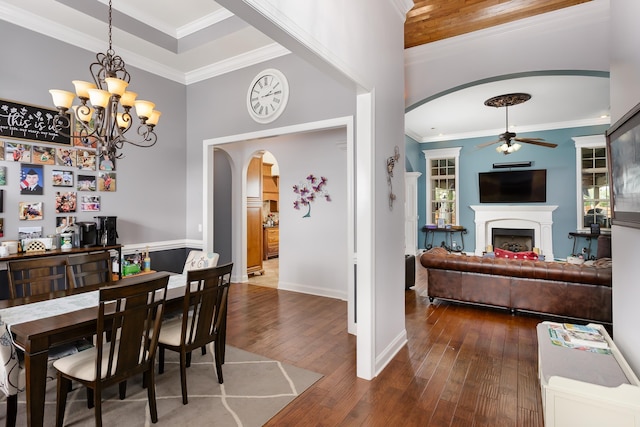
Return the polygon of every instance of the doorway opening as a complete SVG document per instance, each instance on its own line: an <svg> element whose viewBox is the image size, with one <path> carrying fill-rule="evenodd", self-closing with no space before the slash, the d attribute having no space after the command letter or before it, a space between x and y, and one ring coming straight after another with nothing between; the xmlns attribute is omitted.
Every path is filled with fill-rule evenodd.
<svg viewBox="0 0 640 427"><path fill-rule="evenodd" d="M262 211L261 236L260 252L261 256L261 266L260 273L249 275L249 284L278 288L279 274L279 258L280 208L280 188L279 183L280 171L278 163L274 155L268 151L262 152L260 172ZM251 246L253 242L247 242L247 247ZM247 233L248 238L251 233Z"/></svg>

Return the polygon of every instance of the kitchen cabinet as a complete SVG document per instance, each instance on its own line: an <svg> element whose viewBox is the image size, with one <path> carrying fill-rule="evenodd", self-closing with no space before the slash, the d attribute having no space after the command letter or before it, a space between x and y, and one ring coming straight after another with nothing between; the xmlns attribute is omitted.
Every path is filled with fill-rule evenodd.
<svg viewBox="0 0 640 427"><path fill-rule="evenodd" d="M278 204L279 200L279 176L272 176L272 169L273 165L268 163L262 163L262 177L263 185L262 192L263 200L269 202L270 212L278 212L279 210Z"/></svg>
<svg viewBox="0 0 640 427"><path fill-rule="evenodd" d="M266 260L270 258L277 257L279 256L279 227L275 226L276 227L264 227L263 232L263 259Z"/></svg>
<svg viewBox="0 0 640 427"><path fill-rule="evenodd" d="M246 212L247 216L247 274L262 274L264 271L262 262L263 260L263 244L262 240L263 236L262 229L263 222L262 201L262 162L260 157L254 157L250 163L247 172L247 208Z"/></svg>

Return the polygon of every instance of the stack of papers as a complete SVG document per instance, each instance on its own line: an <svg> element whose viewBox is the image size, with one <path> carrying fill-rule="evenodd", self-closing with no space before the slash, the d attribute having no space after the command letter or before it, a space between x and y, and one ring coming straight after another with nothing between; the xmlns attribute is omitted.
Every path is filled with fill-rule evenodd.
<svg viewBox="0 0 640 427"><path fill-rule="evenodd" d="M611 354L609 344L599 329L591 326L565 323L549 323L549 333L551 341L556 345L588 351L607 354Z"/></svg>

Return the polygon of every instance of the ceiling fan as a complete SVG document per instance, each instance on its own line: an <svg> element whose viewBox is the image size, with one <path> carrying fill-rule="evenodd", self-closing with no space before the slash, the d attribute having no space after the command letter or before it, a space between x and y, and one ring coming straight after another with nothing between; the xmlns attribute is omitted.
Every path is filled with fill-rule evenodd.
<svg viewBox="0 0 640 427"><path fill-rule="evenodd" d="M498 107L505 107L506 117L506 122L505 133L498 135L500 139L477 145L477 148L483 148L497 143L501 143L495 150L506 155L513 153L521 148L519 142L537 145L552 148L557 147L557 144L548 142L540 138L518 138L514 132L509 132L508 127L508 107L522 103L527 101L531 98L531 94L521 93L513 93L511 94L499 95L486 100L484 103L487 106Z"/></svg>

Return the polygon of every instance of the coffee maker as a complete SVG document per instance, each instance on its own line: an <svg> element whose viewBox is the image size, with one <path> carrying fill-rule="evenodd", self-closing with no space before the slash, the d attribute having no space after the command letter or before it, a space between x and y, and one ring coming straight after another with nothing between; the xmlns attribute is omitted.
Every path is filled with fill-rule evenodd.
<svg viewBox="0 0 640 427"><path fill-rule="evenodd" d="M76 223L79 228L79 247L91 247L96 246L97 242L98 233L97 232L97 224L94 222L80 222Z"/></svg>
<svg viewBox="0 0 640 427"><path fill-rule="evenodd" d="M118 235L116 227L116 216L98 216L94 217L97 223L97 244L103 246L109 246L116 245L116 239Z"/></svg>

